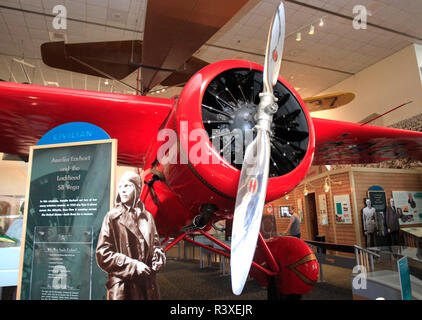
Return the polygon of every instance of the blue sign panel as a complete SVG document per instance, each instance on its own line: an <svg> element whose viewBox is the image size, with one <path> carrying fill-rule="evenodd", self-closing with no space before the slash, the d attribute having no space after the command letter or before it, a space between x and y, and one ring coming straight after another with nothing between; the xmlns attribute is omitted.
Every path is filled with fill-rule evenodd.
<svg viewBox="0 0 422 320"><path fill-rule="evenodd" d="M400 283L401 288L402 300L412 300L412 292L411 285L410 276L407 257L403 257L397 261Z"/></svg>
<svg viewBox="0 0 422 320"><path fill-rule="evenodd" d="M110 136L102 129L92 124L83 122L74 122L61 125L49 131L38 141L37 145L44 145L76 142L101 140L110 139Z"/></svg>
<svg viewBox="0 0 422 320"><path fill-rule="evenodd" d="M385 190L381 187L376 185L372 186L367 190L370 191L383 191Z"/></svg>

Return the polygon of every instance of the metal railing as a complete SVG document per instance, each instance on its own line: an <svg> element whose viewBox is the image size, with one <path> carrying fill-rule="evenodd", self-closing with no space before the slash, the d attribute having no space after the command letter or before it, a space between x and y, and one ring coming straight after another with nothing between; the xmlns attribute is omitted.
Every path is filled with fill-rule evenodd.
<svg viewBox="0 0 422 320"><path fill-rule="evenodd" d="M374 252L356 245L354 247L356 260L356 264L364 266L368 272L373 272L375 268L374 267L374 257L380 258L380 255Z"/></svg>

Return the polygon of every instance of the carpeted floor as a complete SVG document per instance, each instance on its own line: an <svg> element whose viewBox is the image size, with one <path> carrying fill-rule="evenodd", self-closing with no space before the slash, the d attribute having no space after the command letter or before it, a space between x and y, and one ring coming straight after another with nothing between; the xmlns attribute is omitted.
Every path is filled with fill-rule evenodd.
<svg viewBox="0 0 422 320"><path fill-rule="evenodd" d="M267 289L263 288L254 280L248 280L242 294L238 297L231 292L230 276L221 274L218 265L200 269L198 260L173 260L169 259L164 269L158 274L161 296L162 300L267 300ZM308 293L302 297L302 300L352 300L351 279L350 281L351 270L324 265L324 282L318 282L314 288Z"/></svg>

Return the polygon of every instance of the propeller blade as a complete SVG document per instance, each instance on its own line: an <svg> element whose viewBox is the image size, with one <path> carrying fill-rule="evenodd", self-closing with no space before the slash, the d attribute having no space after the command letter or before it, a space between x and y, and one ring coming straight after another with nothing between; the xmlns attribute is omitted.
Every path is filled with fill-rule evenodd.
<svg viewBox="0 0 422 320"><path fill-rule="evenodd" d="M244 160L240 176L234 214L231 245L231 274L232 290L234 294L240 295L242 291L248 275L255 252L266 195L269 171L269 164L271 149L269 135L273 114L278 111L273 92L273 87L277 81L281 60L285 29L284 7L281 2L273 18L268 37L263 77L263 91L260 95L260 101L256 115L257 123L255 127L257 134L252 143L246 148Z"/></svg>
<svg viewBox="0 0 422 320"><path fill-rule="evenodd" d="M285 21L284 6L281 2L277 10L274 15L271 27L268 35L264 68L264 92L273 93L273 87L277 82L281 64L284 45L285 29Z"/></svg>
<svg viewBox="0 0 422 320"><path fill-rule="evenodd" d="M231 271L232 289L234 294L239 295L242 291L248 275L254 254L261 222L263 208L265 201L269 169L270 145L268 132L264 130L258 129L257 135L253 142L249 144L246 150L239 183L239 187L236 200L232 231L231 248Z"/></svg>

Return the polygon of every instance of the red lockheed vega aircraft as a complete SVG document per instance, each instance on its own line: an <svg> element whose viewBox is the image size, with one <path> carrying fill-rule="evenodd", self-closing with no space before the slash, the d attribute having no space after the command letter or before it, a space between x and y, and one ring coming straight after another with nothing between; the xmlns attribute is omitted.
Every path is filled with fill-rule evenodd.
<svg viewBox="0 0 422 320"><path fill-rule="evenodd" d="M321 119L311 118L302 99L286 80L278 76L283 48L284 30L284 10L282 3L277 10L270 30L264 67L248 61L230 60L210 64L199 71L188 81L180 95L171 99L94 92L11 83L0 83L0 130L1 152L25 155L43 134L55 127L68 122L89 122L102 128L113 138L118 139L118 164L142 168L145 182L141 195L146 207L154 216L160 236L176 238L164 250L169 249L182 239L203 246L187 236L194 232L202 234L220 246L221 250L205 246L210 250L231 258L232 289L235 294L240 294L249 273L262 284L283 294L304 294L312 288L318 278L318 264L310 248L301 240L291 237L276 237L267 241L258 233L264 203L280 198L295 188L305 176L311 165L365 163L400 158L422 159L422 133ZM227 1L184 1L182 9L173 8L172 1L153 1L148 3L143 52L151 45L151 26L158 29L157 21L166 21L166 31L174 34L171 43L162 42L168 47L158 62L146 61L143 56L142 65L148 67L152 75L143 74L145 88L150 88L170 74L169 69L177 70L205 40L196 41L196 46L188 45L185 38L191 33L207 31L208 38L247 1L229 1L230 10L225 10ZM226 160L222 155L225 150L214 147L210 140L217 128L222 136L227 131L255 129L255 137L245 150L243 164ZM161 162L156 153L167 142L156 139L161 129L171 129L176 133L177 161ZM233 220L231 248L207 233L213 223L224 219ZM219 160L195 163L188 156L194 146L203 155ZM208 139L192 141L186 138L195 129L205 130ZM258 150L258 159L251 161L254 148ZM152 24L151 11L160 19ZM229 13L219 20L221 12Z"/></svg>

